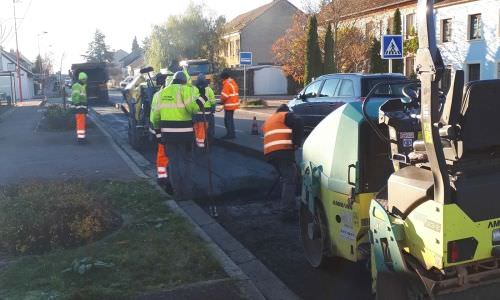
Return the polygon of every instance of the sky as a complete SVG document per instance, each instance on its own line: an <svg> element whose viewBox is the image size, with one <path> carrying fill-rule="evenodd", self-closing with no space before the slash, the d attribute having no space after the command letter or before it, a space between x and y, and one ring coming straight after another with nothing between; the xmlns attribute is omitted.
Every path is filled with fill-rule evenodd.
<svg viewBox="0 0 500 300"><path fill-rule="evenodd" d="M136 35L140 45L145 37L149 35L152 25L164 22L169 15L182 14L190 1L154 0L21 0L16 0L16 14L18 21L18 29L19 51L28 58L34 61L38 53L38 43L42 56L49 53L54 63L54 68L57 72L62 67L63 73L67 72L72 63L83 62L81 55L85 53L97 27L105 34L107 43L112 51L120 49L130 52L132 41ZM203 3L211 10L217 14L225 16L228 21L240 14L270 2L272 0L194 0L195 3ZM12 32L2 44L4 50L15 49L15 43L13 9L13 0L0 0L0 32L2 27ZM291 0L297 7L301 7L302 0Z"/></svg>

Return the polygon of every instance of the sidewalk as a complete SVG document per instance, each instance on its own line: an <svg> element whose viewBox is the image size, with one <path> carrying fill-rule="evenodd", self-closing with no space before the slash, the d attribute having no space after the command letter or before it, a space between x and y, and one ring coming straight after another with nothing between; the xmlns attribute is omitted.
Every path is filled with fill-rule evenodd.
<svg viewBox="0 0 500 300"><path fill-rule="evenodd" d="M26 181L58 179L64 180L73 178L96 179L134 180L138 178L112 149L104 135L94 127L88 128L88 137L89 143L85 145L77 145L74 131L42 131L39 127L42 116L42 108L38 106L41 101L30 101L16 107L6 115L0 116L0 142L1 146L0 164L2 168L0 175L0 184L18 183Z"/></svg>

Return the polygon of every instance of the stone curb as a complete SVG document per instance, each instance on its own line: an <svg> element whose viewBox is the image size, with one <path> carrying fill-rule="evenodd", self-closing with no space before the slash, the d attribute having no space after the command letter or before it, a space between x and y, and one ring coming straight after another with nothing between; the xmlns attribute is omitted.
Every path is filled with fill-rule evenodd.
<svg viewBox="0 0 500 300"><path fill-rule="evenodd" d="M92 120L111 142L117 152L138 176L142 178L149 178L148 182L167 198L171 199L166 201L166 205L175 212L186 218L194 227L194 232L204 240L227 274L232 278L239 281L243 290L252 299L265 299L288 300L299 299L286 285L263 264L248 250L228 233L228 232L193 201L189 201L177 202L169 195L135 163L134 157L139 156L144 160L140 154L127 145L122 145L120 141L112 137L98 118L98 114L91 108L88 110Z"/></svg>

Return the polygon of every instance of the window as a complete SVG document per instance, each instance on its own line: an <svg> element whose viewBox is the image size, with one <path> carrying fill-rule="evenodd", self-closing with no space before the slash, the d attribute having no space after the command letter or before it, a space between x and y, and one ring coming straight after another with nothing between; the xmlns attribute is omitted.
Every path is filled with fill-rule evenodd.
<svg viewBox="0 0 500 300"><path fill-rule="evenodd" d="M480 80L480 64L469 64L468 67L468 81L471 81Z"/></svg>
<svg viewBox="0 0 500 300"><path fill-rule="evenodd" d="M475 14L469 16L469 40L481 39L481 29L482 25L481 20L481 14Z"/></svg>
<svg viewBox="0 0 500 300"><path fill-rule="evenodd" d="M411 56L405 58L405 74L408 78L412 78L416 77L414 69L415 57Z"/></svg>
<svg viewBox="0 0 500 300"><path fill-rule="evenodd" d="M308 97L315 97L318 95L319 89L321 86L322 82L323 81L319 80L312 83L305 89L304 94L305 95Z"/></svg>
<svg viewBox="0 0 500 300"><path fill-rule="evenodd" d="M374 35L374 28L375 26L373 21L372 21L365 23L365 35L369 37L375 36Z"/></svg>
<svg viewBox="0 0 500 300"><path fill-rule="evenodd" d="M444 42L449 42L451 41L452 29L452 24L451 19L443 19L441 23L442 26L441 31L441 40L444 44Z"/></svg>
<svg viewBox="0 0 500 300"><path fill-rule="evenodd" d="M338 93L338 96L343 97L353 97L354 95L354 89L352 80L348 80L344 79L341 84L340 89Z"/></svg>
<svg viewBox="0 0 500 300"><path fill-rule="evenodd" d="M413 13L411 14L406 15L406 23L405 34L407 39L413 36L413 31L415 31L415 14Z"/></svg>
<svg viewBox="0 0 500 300"><path fill-rule="evenodd" d="M392 34L393 32L394 16L393 18L392 16L387 18L387 33Z"/></svg>
<svg viewBox="0 0 500 300"><path fill-rule="evenodd" d="M340 80L341 79L329 79L325 81L325 84L324 84L320 94L320 97L334 97L336 89Z"/></svg>

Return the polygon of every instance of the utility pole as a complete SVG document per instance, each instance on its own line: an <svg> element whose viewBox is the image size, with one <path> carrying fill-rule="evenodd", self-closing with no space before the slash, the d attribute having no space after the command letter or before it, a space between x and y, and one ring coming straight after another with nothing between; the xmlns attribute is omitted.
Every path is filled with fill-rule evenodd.
<svg viewBox="0 0 500 300"><path fill-rule="evenodd" d="M20 56L18 44L17 24L16 11L15 4L16 4L15 0L13 0L13 10L14 14L15 30L16 51L17 55L16 59L17 61L17 70L18 82L19 88L20 102L23 102L22 87L21 73L20 66Z"/></svg>
<svg viewBox="0 0 500 300"><path fill-rule="evenodd" d="M41 56L40 45L40 36L48 33L47 31L43 31L43 32L37 34L38 46L38 56L40 59L40 66L39 64L40 69L39 72L40 70L41 80L41 92L43 96L44 94L44 88L45 86L44 81L45 77L43 69L43 60Z"/></svg>

